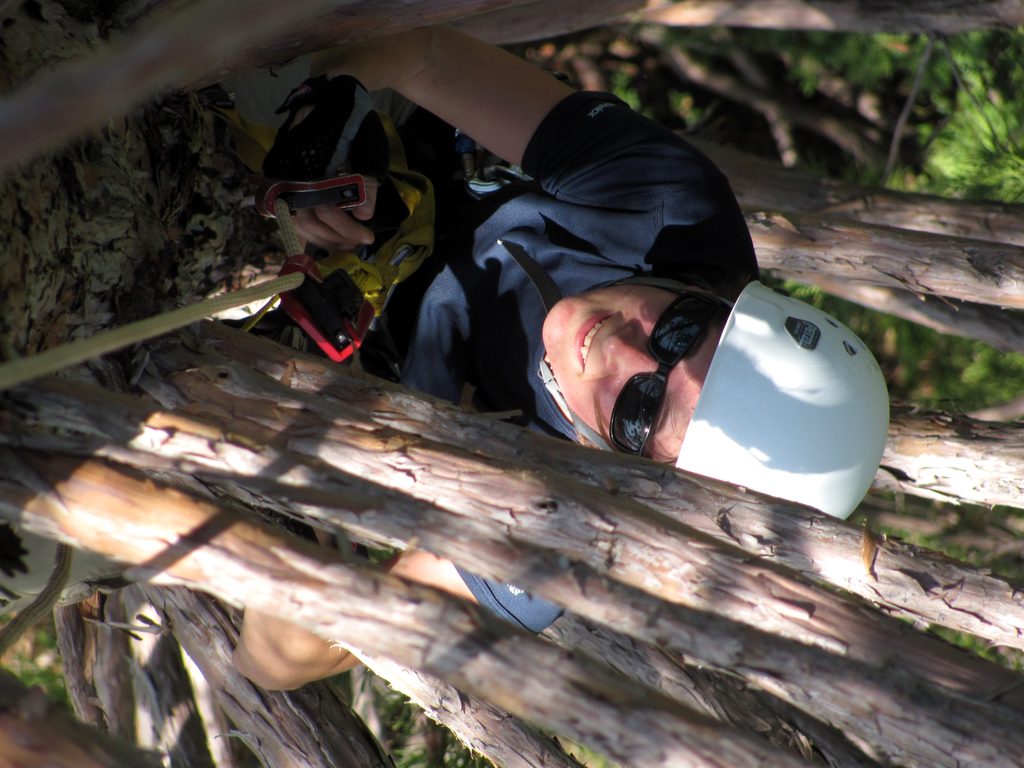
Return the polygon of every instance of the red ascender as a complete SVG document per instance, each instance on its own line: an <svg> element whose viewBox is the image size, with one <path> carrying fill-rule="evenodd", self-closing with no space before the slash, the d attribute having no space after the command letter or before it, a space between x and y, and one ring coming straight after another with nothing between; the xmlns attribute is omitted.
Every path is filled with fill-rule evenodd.
<svg viewBox="0 0 1024 768"><path fill-rule="evenodd" d="M281 294L281 305L288 315L312 338L327 357L336 362L344 362L360 346L374 318L374 309L344 270L336 270L323 279L316 261L303 253L289 257L281 269L278 276L301 272L307 277L297 289Z"/></svg>

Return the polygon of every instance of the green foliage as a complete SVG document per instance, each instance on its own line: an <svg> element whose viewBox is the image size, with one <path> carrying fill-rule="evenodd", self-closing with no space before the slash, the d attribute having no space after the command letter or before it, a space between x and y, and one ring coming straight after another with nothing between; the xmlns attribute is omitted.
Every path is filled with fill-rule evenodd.
<svg viewBox="0 0 1024 768"><path fill-rule="evenodd" d="M70 712L71 708L58 652L55 629L51 620L27 631L3 657L3 665L5 669L15 675L27 686L38 686L44 690L50 700L59 703ZM4 625L10 620L11 616L5 616L2 621Z"/></svg>
<svg viewBox="0 0 1024 768"><path fill-rule="evenodd" d="M944 48L946 53L945 67L949 76L959 84L954 100L945 106L949 116L948 122L936 135L924 163L924 177L918 181L921 187L933 192L953 197L981 198L1024 203L1024 72L1020 66L1024 50L1024 32L976 32L953 37Z"/></svg>

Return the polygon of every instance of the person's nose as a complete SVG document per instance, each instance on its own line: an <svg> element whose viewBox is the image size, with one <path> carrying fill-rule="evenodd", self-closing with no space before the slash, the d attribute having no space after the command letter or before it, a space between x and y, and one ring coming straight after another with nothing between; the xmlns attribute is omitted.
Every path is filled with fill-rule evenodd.
<svg viewBox="0 0 1024 768"><path fill-rule="evenodd" d="M619 370L628 376L657 369L657 363L650 353L647 334L640 328L633 324L627 324L617 331L612 340L614 347L614 353L613 357Z"/></svg>

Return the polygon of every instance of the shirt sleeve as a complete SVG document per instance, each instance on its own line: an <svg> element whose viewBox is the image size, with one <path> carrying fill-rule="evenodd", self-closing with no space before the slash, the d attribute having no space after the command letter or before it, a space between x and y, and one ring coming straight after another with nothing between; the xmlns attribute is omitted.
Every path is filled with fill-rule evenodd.
<svg viewBox="0 0 1024 768"><path fill-rule="evenodd" d="M610 94L594 92L576 92L560 102L539 125L524 154L523 169L540 182L547 193L569 203L625 209L648 207L668 195L687 202L690 221L701 221L735 199L724 176L702 153L671 131L641 115Z"/></svg>
<svg viewBox="0 0 1024 768"><path fill-rule="evenodd" d="M700 277L732 294L757 276L757 264L746 223L727 179L705 155L671 131L643 116L609 93L577 92L564 99L541 121L524 154L523 167L548 194L571 204L608 211L649 213L651 241L644 239L644 261L657 276L673 277L683 273Z"/></svg>

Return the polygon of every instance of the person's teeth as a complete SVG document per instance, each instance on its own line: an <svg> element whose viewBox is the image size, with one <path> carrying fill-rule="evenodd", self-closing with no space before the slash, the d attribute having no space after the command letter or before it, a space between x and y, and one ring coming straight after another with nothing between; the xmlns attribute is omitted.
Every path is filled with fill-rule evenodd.
<svg viewBox="0 0 1024 768"><path fill-rule="evenodd" d="M598 330L599 330L603 322L598 322L588 333L585 337L581 349L581 356L584 364L585 364L589 353L589 348L592 341Z"/></svg>

